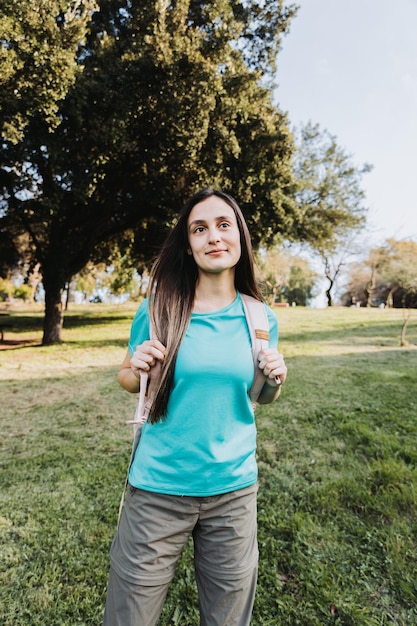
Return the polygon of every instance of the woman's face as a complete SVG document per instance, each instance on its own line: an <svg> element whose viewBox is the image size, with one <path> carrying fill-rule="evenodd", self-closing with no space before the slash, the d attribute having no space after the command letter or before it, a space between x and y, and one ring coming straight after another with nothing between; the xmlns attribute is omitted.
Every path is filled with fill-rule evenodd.
<svg viewBox="0 0 417 626"><path fill-rule="evenodd" d="M241 255L240 233L234 210L223 200L216 196L210 196L194 206L189 215L187 222L189 249L198 267L200 272L218 274L224 272L230 272L234 275L234 269L239 260Z"/></svg>

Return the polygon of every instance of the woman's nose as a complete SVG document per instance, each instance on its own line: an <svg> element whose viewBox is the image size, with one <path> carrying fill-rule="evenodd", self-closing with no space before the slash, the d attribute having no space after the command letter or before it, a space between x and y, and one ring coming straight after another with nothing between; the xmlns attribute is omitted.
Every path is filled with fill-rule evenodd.
<svg viewBox="0 0 417 626"><path fill-rule="evenodd" d="M211 242L215 242L220 240L220 236L217 228L214 227L209 229L209 241Z"/></svg>

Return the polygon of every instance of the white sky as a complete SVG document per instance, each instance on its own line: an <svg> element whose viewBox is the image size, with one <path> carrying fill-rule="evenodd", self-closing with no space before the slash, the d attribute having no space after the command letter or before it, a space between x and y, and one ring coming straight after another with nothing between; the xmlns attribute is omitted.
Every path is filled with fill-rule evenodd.
<svg viewBox="0 0 417 626"><path fill-rule="evenodd" d="M417 239L417 41L417 0L298 0L299 11L292 23L290 33L284 38L282 49L278 57L278 67L276 100L281 109L288 112L291 126L312 121L335 136L339 145L350 155L357 166L368 163L373 165L373 171L362 178L368 209L369 244L377 245L388 237Z"/></svg>

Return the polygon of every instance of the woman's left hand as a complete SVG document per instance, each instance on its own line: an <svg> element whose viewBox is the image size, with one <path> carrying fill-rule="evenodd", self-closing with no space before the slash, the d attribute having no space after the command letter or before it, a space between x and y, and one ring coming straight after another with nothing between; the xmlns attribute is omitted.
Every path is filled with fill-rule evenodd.
<svg viewBox="0 0 417 626"><path fill-rule="evenodd" d="M260 352L259 357L259 367L267 378L267 382L272 386L275 386L279 380L280 384L285 382L287 375L287 367L286 367L283 355L273 348L269 348Z"/></svg>

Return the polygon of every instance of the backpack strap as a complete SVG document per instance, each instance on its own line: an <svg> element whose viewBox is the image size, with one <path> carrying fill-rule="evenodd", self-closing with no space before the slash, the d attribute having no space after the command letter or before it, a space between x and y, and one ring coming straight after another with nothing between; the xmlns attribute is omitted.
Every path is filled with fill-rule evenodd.
<svg viewBox="0 0 417 626"><path fill-rule="evenodd" d="M260 351L269 348L269 323L266 308L264 303L247 294L241 293L241 297L250 334L255 373L253 383L248 393L254 408L255 408L257 400L265 383L266 377L260 369L258 360Z"/></svg>
<svg viewBox="0 0 417 626"><path fill-rule="evenodd" d="M160 376L161 365L159 361L156 361L150 372L140 371L140 384L138 401L133 420L129 420L125 423L133 425L133 431L134 437L146 421L147 421L154 398L154 389ZM156 339L156 333L150 320L150 339Z"/></svg>

